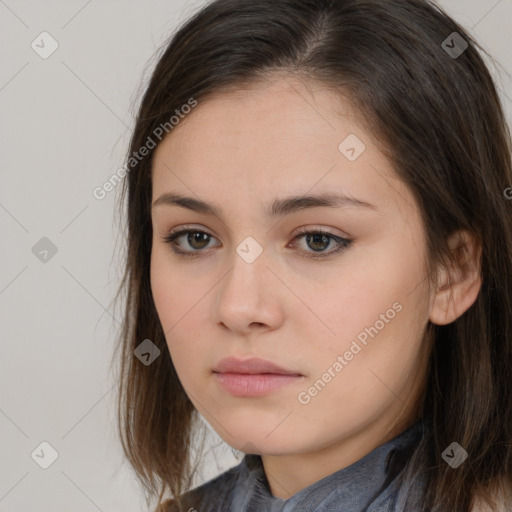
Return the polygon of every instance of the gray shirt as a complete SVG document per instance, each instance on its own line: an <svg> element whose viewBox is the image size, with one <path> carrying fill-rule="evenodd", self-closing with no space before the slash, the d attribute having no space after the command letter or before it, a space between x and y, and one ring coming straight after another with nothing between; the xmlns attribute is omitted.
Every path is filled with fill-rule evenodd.
<svg viewBox="0 0 512 512"><path fill-rule="evenodd" d="M199 512L390 512L403 512L406 495L410 491L413 497L419 495L419 491L423 490L427 482L421 478L406 485L398 486L396 478L406 464L422 436L426 424L420 420L393 439L381 445L351 465L321 479L286 499L272 496L259 455L247 454L240 464L185 494L187 500L183 503ZM409 501L406 512L414 512L420 508L412 507Z"/></svg>

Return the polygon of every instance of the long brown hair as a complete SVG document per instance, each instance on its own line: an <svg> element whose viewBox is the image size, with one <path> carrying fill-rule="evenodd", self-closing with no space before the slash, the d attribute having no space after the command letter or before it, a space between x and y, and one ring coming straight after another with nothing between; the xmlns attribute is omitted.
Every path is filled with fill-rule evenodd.
<svg viewBox="0 0 512 512"><path fill-rule="evenodd" d="M200 103L213 94L268 78L273 72L285 72L315 80L350 99L363 115L369 131L387 152L400 179L410 187L420 209L427 239L431 281L437 264L453 261L445 240L455 231L464 228L481 242L482 288L473 306L448 326L429 325L424 336L434 338L426 392L422 404L422 417L431 421L432 428L423 438L408 465L407 475L429 475L422 511L470 512L475 494L494 505L490 488L498 482L512 482L512 202L505 193L512 185L510 134L496 87L479 51L486 52L465 30L436 5L425 0L214 0L192 16L167 42L141 100L127 158L128 171L120 195L127 209L126 258L122 282L115 301L123 290L124 318L115 357L119 364L118 426L124 452L149 496L169 494L176 498L190 486L194 472L190 448L199 417L178 379L153 302L149 276L152 240L151 205L152 195L151 162L154 146L140 159L140 148L149 148L148 137L158 144L163 127L172 135L171 116L193 100ZM455 471L443 460L441 452L456 440L470 455ZM147 338L162 351L151 365L142 364L133 351Z"/></svg>

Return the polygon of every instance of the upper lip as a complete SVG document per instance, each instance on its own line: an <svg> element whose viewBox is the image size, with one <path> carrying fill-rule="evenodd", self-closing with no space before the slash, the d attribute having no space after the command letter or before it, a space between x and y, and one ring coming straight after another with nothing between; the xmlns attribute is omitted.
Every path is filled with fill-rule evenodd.
<svg viewBox="0 0 512 512"><path fill-rule="evenodd" d="M283 368L270 361L258 358L252 358L241 360L234 357L227 357L220 360L213 370L215 373L233 373L256 374L267 373L278 374L301 375L300 373Z"/></svg>

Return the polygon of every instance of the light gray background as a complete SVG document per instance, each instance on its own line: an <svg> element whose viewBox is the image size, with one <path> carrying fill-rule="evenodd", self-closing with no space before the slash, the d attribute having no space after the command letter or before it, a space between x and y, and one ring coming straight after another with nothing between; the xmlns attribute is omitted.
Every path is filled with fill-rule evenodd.
<svg viewBox="0 0 512 512"><path fill-rule="evenodd" d="M147 510L132 471L123 460L114 428L116 383L108 367L120 314L109 309L121 270L117 251L120 245L114 209L117 190L100 201L91 194L121 167L133 122L139 87L147 82L155 62L154 54L180 22L206 2L175 0L44 1L0 0L0 73L1 176L0 199L1 254L0 267L0 331L2 338L0 364L0 512L95 512L133 512ZM439 4L472 32L499 64L491 70L497 81L509 121L512 117L511 56L512 0L444 0ZM239 461L229 448L212 434L213 448L196 483L210 478ZM51 34L60 46L48 59L42 59L30 46L43 30ZM46 440L59 454L49 469L42 469L30 455ZM56 254L43 263L31 249L45 236L58 248ZM220 465L215 464L214 455L220 456Z"/></svg>

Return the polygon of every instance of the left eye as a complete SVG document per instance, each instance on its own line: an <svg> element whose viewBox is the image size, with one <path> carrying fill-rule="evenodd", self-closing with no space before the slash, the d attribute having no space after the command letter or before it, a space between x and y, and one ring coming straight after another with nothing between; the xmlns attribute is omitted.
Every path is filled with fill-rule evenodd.
<svg viewBox="0 0 512 512"><path fill-rule="evenodd" d="M316 258L324 258L336 253L340 252L347 248L352 244L353 240L341 237L325 231L318 229L317 230L303 231L293 239L295 240L306 237L305 238L309 247L313 249L313 252L305 251L309 257ZM206 232L199 230L190 230L185 229L169 234L163 237L164 243L169 243L175 253L185 257L196 257L201 255L203 249L207 246L209 241L213 236ZM186 235L185 241L194 249L190 251L183 249L181 245L177 243L178 239ZM325 251L325 248L329 246L332 239L335 243L335 248L329 251Z"/></svg>

